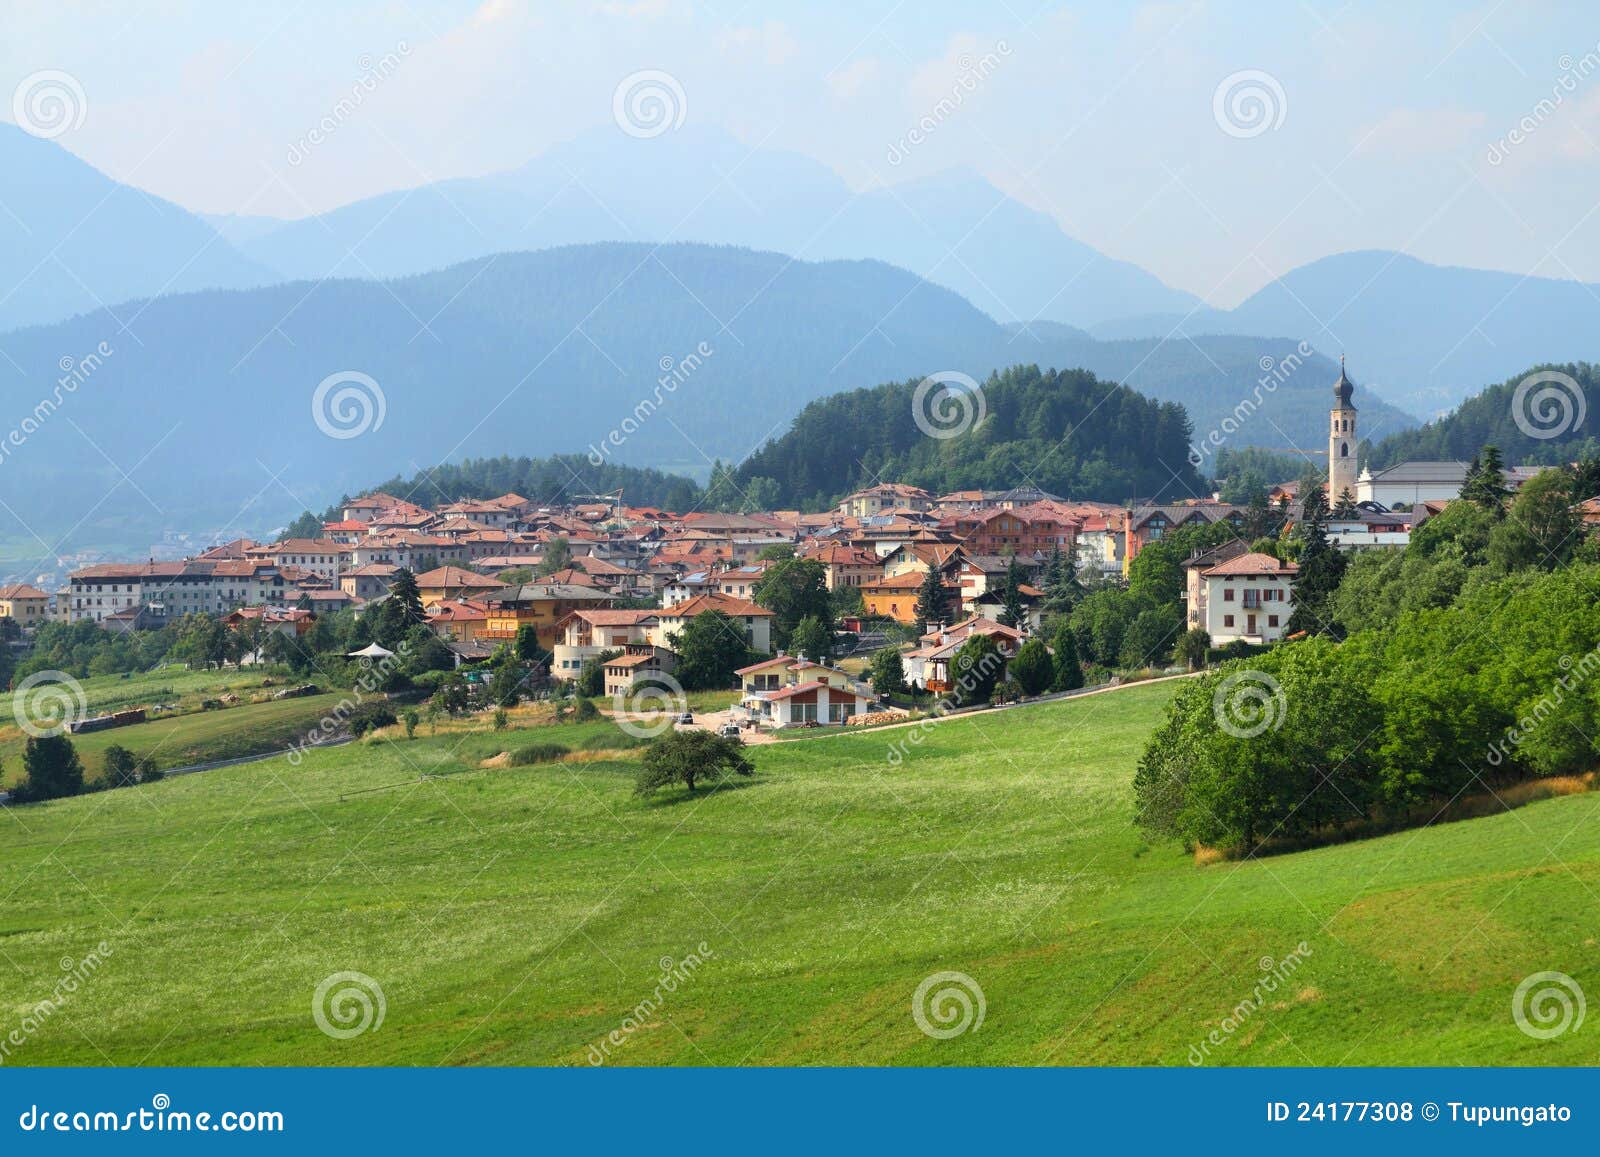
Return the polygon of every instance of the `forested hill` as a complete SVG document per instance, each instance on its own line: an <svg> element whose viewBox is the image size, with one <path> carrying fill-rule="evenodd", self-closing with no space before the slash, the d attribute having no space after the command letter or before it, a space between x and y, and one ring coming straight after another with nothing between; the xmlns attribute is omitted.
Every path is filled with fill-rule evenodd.
<svg viewBox="0 0 1600 1157"><path fill-rule="evenodd" d="M982 420L971 424L979 408L950 399L938 407L938 387L923 391L920 425L917 395L922 378L842 393L808 403L787 432L748 457L736 471L741 487L769 496L775 505L820 508L838 496L882 479L920 486L936 494L963 488L1003 488L1031 484L1067 497L1120 502L1134 495L1174 500L1203 494L1205 485L1189 461L1191 425L1182 405L1158 402L1082 370L1046 371L1029 364L994 374L981 384ZM924 428L965 431L948 437L929 436Z"/></svg>
<svg viewBox="0 0 1600 1157"><path fill-rule="evenodd" d="M389 493L424 506L435 506L464 498L487 499L514 492L536 503L555 505L579 501L586 496L621 492L624 503L689 511L701 500L701 489L689 478L652 469L605 463L597 467L584 456L573 454L540 458L503 456L471 459L451 464L440 464L409 477L398 475L369 489ZM327 518L338 518L342 502L325 511Z"/></svg>
<svg viewBox="0 0 1600 1157"><path fill-rule="evenodd" d="M1384 439L1373 446L1369 459L1374 469L1409 460L1461 460L1473 458L1484 445L1497 445L1506 464L1551 464L1600 456L1600 366L1585 362L1538 365L1500 384L1490 386L1442 418Z"/></svg>

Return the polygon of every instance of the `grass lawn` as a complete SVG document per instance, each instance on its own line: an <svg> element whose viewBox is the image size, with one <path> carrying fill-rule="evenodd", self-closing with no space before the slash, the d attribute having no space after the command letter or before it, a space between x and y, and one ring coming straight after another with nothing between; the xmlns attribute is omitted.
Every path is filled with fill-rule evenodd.
<svg viewBox="0 0 1600 1157"><path fill-rule="evenodd" d="M281 749L304 737L341 698L342 692L328 692L318 695L280 701L249 703L223 709L159 717L137 724L74 736L73 743L84 763L87 779L100 779L104 749L115 744L128 748L139 756L151 755L161 769L256 754ZM11 725L0 729L0 785L9 786L23 777L22 761L26 736L7 713L0 717Z"/></svg>
<svg viewBox="0 0 1600 1157"><path fill-rule="evenodd" d="M81 960L102 941L111 950L98 971L6 1059L6 1064L587 1064L591 1047L617 1031L611 1064L1186 1064L1208 1033L1219 1033L1207 1064L1591 1064L1600 1061L1600 1032L1586 1030L1536 1041L1512 1023L1511 993L1529 973L1558 969L1600 994L1600 792L1537 803L1509 814L1261 861L1199 867L1176 846L1147 844L1130 822L1130 782L1137 755L1174 688L1170 683L904 729L753 748L758 776L724 791L632 799L633 763L596 761L479 771L477 761L525 740L603 747L609 722L369 742L149 785L10 811L0 818L0 1037L53 989L65 960ZM367 974L385 996L382 1027L342 1041L318 1030L311 1009L319 981L344 970ZM945 1041L923 1033L912 1016L913 995L927 976L948 970L971 976L985 998L982 1026ZM1305 944L1296 972L1255 1012L1223 1025L1266 974ZM656 997L663 960L678 963L705 944L704 962Z"/></svg>

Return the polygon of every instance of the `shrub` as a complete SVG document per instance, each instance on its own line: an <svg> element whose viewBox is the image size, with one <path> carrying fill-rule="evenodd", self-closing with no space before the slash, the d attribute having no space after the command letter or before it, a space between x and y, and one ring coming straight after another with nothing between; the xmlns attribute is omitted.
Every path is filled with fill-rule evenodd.
<svg viewBox="0 0 1600 1157"><path fill-rule="evenodd" d="M509 722L509 716L507 710L503 707L497 707L493 714L493 729L498 732L506 729Z"/></svg>
<svg viewBox="0 0 1600 1157"><path fill-rule="evenodd" d="M580 698L575 705L574 721L579 723L593 720L599 717L600 713L598 708L591 698Z"/></svg>
<svg viewBox="0 0 1600 1157"><path fill-rule="evenodd" d="M368 701L357 705L347 717L346 724L351 734L358 739L375 730L396 724L398 720L392 708L385 701Z"/></svg>
<svg viewBox="0 0 1600 1157"><path fill-rule="evenodd" d="M526 745L511 752L509 762L510 766L523 766L558 761L570 753L570 749L562 744L549 742Z"/></svg>

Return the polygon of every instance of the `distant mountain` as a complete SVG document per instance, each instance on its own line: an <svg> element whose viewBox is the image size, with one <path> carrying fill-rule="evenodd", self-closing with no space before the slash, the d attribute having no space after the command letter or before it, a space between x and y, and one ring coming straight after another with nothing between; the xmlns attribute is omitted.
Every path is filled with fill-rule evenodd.
<svg viewBox="0 0 1600 1157"><path fill-rule="evenodd" d="M1171 313L1113 320L1090 327L1099 338L1230 333L1304 338L1323 351L1347 353L1385 397L1415 413L1438 416L1488 385L1537 362L1600 359L1600 285L1430 264L1399 253L1364 250L1331 256L1290 271L1229 311L1202 309L1189 316Z"/></svg>
<svg viewBox="0 0 1600 1157"><path fill-rule="evenodd" d="M1085 324L1131 313L1187 309L1197 301L1132 264L1112 259L1064 233L1052 218L1011 200L973 172L955 172L878 191L854 193L831 169L799 154L748 148L720 130L686 128L653 140L633 140L614 130L592 132L551 150L510 172L388 193L272 229L229 233L254 258L292 278L395 276L435 269L498 252L607 241L693 241L775 250L811 260L872 258L895 264L960 293L980 309L1003 321L1043 317Z"/></svg>
<svg viewBox="0 0 1600 1157"><path fill-rule="evenodd" d="M108 178L55 143L34 137L13 125L0 123L0 300L0 331L59 319L108 306L125 318L134 311L115 308L132 299L210 288L234 288L261 285L280 277L242 255L207 223L178 206Z"/></svg>
<svg viewBox="0 0 1600 1157"><path fill-rule="evenodd" d="M473 456L567 452L706 477L714 459L737 462L783 431L807 401L843 390L954 369L982 380L994 369L1021 364L1084 369L1186 407L1199 435L1225 428L1228 444L1320 447L1335 367L1313 354L1273 391L1261 392L1262 358L1280 364L1295 354L1291 343L1236 338L1100 343L1067 326L1002 327L955 293L873 261L812 263L731 247L608 244L500 255L389 282L337 280L162 298L141 309L135 342L104 312L5 336L10 362L0 361L0 393L25 414L52 394L60 404L0 461L10 492L28 494L26 552L76 526L73 542L145 544L166 528L270 527L381 477ZM382 394L364 425L359 402L378 395L359 378L329 381L314 413L318 385L344 371L368 375ZM1363 417L1408 420L1362 394ZM61 392L62 357L77 359L73 389ZM1260 409L1228 426L1241 401L1254 396Z"/></svg>
<svg viewBox="0 0 1600 1157"><path fill-rule="evenodd" d="M1600 366L1588 363L1535 365L1471 398L1445 417L1383 439L1372 447L1370 461L1377 468L1408 460L1466 460L1476 456L1485 445L1496 445L1508 465L1556 464L1600 456Z"/></svg>

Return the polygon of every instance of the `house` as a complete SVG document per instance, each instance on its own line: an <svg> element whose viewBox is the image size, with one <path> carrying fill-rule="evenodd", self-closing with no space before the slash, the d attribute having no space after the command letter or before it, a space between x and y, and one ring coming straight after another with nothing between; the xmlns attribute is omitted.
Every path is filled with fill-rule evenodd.
<svg viewBox="0 0 1600 1157"><path fill-rule="evenodd" d="M926 571L909 570L892 577L879 578L860 588L866 613L870 617L888 618L900 623L910 624L918 621L916 608L920 590L926 577ZM959 589L946 582L944 588L947 606L955 606Z"/></svg>
<svg viewBox="0 0 1600 1157"><path fill-rule="evenodd" d="M390 584L400 568L390 563L369 563L341 573L339 581L341 590L357 599L368 601L387 595Z"/></svg>
<svg viewBox="0 0 1600 1157"><path fill-rule="evenodd" d="M1024 616L1017 625L1032 635L1042 630L1044 590L1027 583L1019 583L1018 588ZM964 599L961 608L964 614L996 620L1006 612L1003 584L989 587L988 591L970 600Z"/></svg>
<svg viewBox="0 0 1600 1157"><path fill-rule="evenodd" d="M871 710L875 698L846 672L799 656L779 656L740 669L737 673L741 682L741 706L748 716L761 724L775 729L810 724L845 724L853 717Z"/></svg>
<svg viewBox="0 0 1600 1157"><path fill-rule="evenodd" d="M1232 539L1207 549L1193 551L1182 565L1185 572L1185 591L1183 597L1186 609L1187 629L1204 628L1207 621L1207 609L1208 589L1202 577L1205 572L1222 563L1239 557L1249 552L1249 545L1241 539Z"/></svg>
<svg viewBox="0 0 1600 1157"><path fill-rule="evenodd" d="M1326 526L1326 534L1331 543L1343 550L1368 549L1376 547L1404 548L1409 542L1411 515L1387 510L1375 503L1365 503L1343 514L1330 514Z"/></svg>
<svg viewBox="0 0 1600 1157"><path fill-rule="evenodd" d="M865 518L883 513L898 507L906 507L915 511L931 510L935 501L928 492L920 488L896 483L881 483L855 492L841 501L838 508L840 513L858 518Z"/></svg>
<svg viewBox="0 0 1600 1157"><path fill-rule="evenodd" d="M443 566L416 576L416 582L422 603L426 607L438 602L453 599L478 597L490 591L502 589L504 584L495 579L453 566Z"/></svg>
<svg viewBox="0 0 1600 1157"><path fill-rule="evenodd" d="M336 581L341 571L346 568L352 548L330 539L286 539L270 545L252 548L246 552L248 556L267 560L279 567L294 565L319 574L331 581Z"/></svg>
<svg viewBox="0 0 1600 1157"><path fill-rule="evenodd" d="M939 524L970 554L997 555L1007 551L1019 555L1048 554L1054 549L1071 552L1079 523L1062 517L1045 506L1019 508L988 508L969 513L959 513Z"/></svg>
<svg viewBox="0 0 1600 1157"><path fill-rule="evenodd" d="M1273 642L1283 637L1294 606L1292 585L1299 568L1265 553L1248 552L1200 571L1199 580L1202 585L1199 597L1203 613L1195 624L1207 630L1214 647L1236 640L1257 644Z"/></svg>
<svg viewBox="0 0 1600 1157"><path fill-rule="evenodd" d="M1238 531L1242 530L1245 514L1244 507L1212 502L1196 502L1165 505L1136 507L1127 514L1125 521L1126 533L1123 569L1126 574L1129 565L1147 543L1159 540L1182 526L1227 521Z"/></svg>
<svg viewBox="0 0 1600 1157"><path fill-rule="evenodd" d="M9 617L26 630L48 620L49 594L28 584L11 584L0 587L0 618Z"/></svg>
<svg viewBox="0 0 1600 1157"><path fill-rule="evenodd" d="M585 662L608 650L619 650L631 644L649 643L655 627L659 625L656 610L600 608L576 610L564 617L558 625L556 644L553 649L551 676L559 680L575 679Z"/></svg>
<svg viewBox="0 0 1600 1157"><path fill-rule="evenodd" d="M986 635L994 639L999 654L1008 663L1026 639L1022 632L986 617L974 616L960 622L924 634L919 641L919 645L902 658L907 683L941 694L954 687L950 663L969 636L974 633Z"/></svg>
<svg viewBox="0 0 1600 1157"><path fill-rule="evenodd" d="M305 635L315 623L316 615L310 611L289 607L250 606L236 609L223 618L223 622L229 629L237 631L256 623L266 630L294 638Z"/></svg>
<svg viewBox="0 0 1600 1157"><path fill-rule="evenodd" d="M1075 543L1075 559L1078 567L1084 574L1102 577L1122 573L1125 548L1124 513L1119 511L1112 514L1088 517L1081 524Z"/></svg>
<svg viewBox="0 0 1600 1157"><path fill-rule="evenodd" d="M223 614L234 607L266 603L280 605L294 601L299 593L293 582L297 567L280 568L265 560L230 560L95 564L69 574L67 618L70 622L89 621L103 623L113 614L145 608L158 618L178 618L191 613Z"/></svg>
<svg viewBox="0 0 1600 1157"><path fill-rule="evenodd" d="M672 637L681 633L696 615L709 611L720 611L729 617L738 629L742 629L747 647L759 652L771 651L771 626L774 616L772 612L750 601L715 593L699 595L656 612L657 622L651 633L652 641L662 647L670 647Z"/></svg>
<svg viewBox="0 0 1600 1157"><path fill-rule="evenodd" d="M534 626L540 647L552 650L557 639L557 624L573 610L609 607L615 603L614 597L596 588L547 583L528 583L505 587L480 597L486 608L486 621L478 636L483 640L513 640L522 626Z"/></svg>
<svg viewBox="0 0 1600 1157"><path fill-rule="evenodd" d="M881 577L883 573L882 560L875 552L861 549L847 543L829 542L814 545L801 552L800 557L820 562L825 570L825 583L829 590L850 587L862 587Z"/></svg>
<svg viewBox="0 0 1600 1157"><path fill-rule="evenodd" d="M678 658L675 652L648 642L626 643L622 654L607 660L604 669L603 683L605 695L615 697L627 694L636 683L669 676L675 668Z"/></svg>
<svg viewBox="0 0 1600 1157"><path fill-rule="evenodd" d="M665 608L715 590L715 578L709 570L698 570L687 573L675 574L667 579L662 589L662 603Z"/></svg>
<svg viewBox="0 0 1600 1157"><path fill-rule="evenodd" d="M477 640L487 622L487 609L484 604L467 599L443 600L429 608L426 621L435 634L448 641L460 643L470 643Z"/></svg>
<svg viewBox="0 0 1600 1157"><path fill-rule="evenodd" d="M943 495L936 499L936 506L943 514L970 513L990 508L999 509L1011 509L1028 506L1043 501L1062 502L1061 498L1035 486L1027 485L1004 490L980 489L956 491Z"/></svg>

